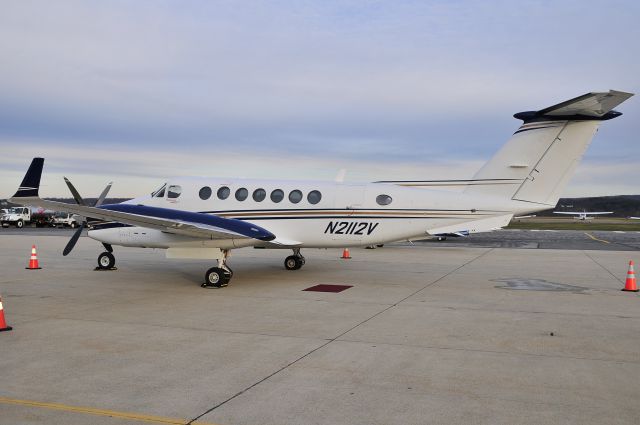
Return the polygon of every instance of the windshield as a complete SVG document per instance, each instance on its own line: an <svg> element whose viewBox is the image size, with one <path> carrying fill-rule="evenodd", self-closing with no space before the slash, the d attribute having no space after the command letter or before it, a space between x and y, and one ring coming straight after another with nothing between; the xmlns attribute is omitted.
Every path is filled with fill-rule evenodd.
<svg viewBox="0 0 640 425"><path fill-rule="evenodd" d="M151 196L154 197L164 197L166 185L166 183L165 183L158 189L151 193Z"/></svg>
<svg viewBox="0 0 640 425"><path fill-rule="evenodd" d="M66 218L68 214L69 213L62 212L58 212L53 215L57 218Z"/></svg>
<svg viewBox="0 0 640 425"><path fill-rule="evenodd" d="M17 214L22 213L22 208L17 208L13 207L15 208L10 208L8 211L9 214Z"/></svg>

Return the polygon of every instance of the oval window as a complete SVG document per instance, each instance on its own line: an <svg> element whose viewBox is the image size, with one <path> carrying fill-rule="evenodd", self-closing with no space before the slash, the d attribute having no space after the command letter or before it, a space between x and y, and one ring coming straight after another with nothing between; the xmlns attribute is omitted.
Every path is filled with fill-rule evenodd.
<svg viewBox="0 0 640 425"><path fill-rule="evenodd" d="M210 187L206 186L200 189L199 194L200 199L205 200L209 199L211 197L212 191Z"/></svg>
<svg viewBox="0 0 640 425"><path fill-rule="evenodd" d="M226 199L228 198L230 194L230 190L229 187L223 186L224 187L220 187L217 192L217 197L222 200Z"/></svg>
<svg viewBox="0 0 640 425"><path fill-rule="evenodd" d="M282 201L284 197L284 193L282 190L278 189L271 191L271 193L270 198L273 202L278 203Z"/></svg>
<svg viewBox="0 0 640 425"><path fill-rule="evenodd" d="M167 198L171 199L175 199L179 197L181 194L181 186L177 185L171 185L173 186L169 186L167 193Z"/></svg>
<svg viewBox="0 0 640 425"><path fill-rule="evenodd" d="M289 197L289 201L295 204L299 203L302 200L303 196L301 191L299 190L294 190L290 192Z"/></svg>
<svg viewBox="0 0 640 425"><path fill-rule="evenodd" d="M255 202L262 202L266 197L266 192L264 189L260 188L255 190L254 191L252 196Z"/></svg>
<svg viewBox="0 0 640 425"><path fill-rule="evenodd" d="M376 196L376 201L378 204L383 206L391 204L392 200L392 197L388 195L384 194L383 194Z"/></svg>
<svg viewBox="0 0 640 425"><path fill-rule="evenodd" d="M235 198L239 201L243 201L247 199L248 195L248 190L245 188L239 188L235 193Z"/></svg>
<svg viewBox="0 0 640 425"><path fill-rule="evenodd" d="M315 204L319 203L322 198L322 196L320 192L316 190L312 190L307 196L308 203Z"/></svg>

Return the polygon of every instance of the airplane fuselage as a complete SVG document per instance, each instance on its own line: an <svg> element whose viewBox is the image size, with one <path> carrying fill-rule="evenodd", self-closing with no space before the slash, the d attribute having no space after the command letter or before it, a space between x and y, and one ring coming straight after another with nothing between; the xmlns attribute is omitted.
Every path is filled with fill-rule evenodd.
<svg viewBox="0 0 640 425"><path fill-rule="evenodd" d="M317 248L359 246L425 237L430 230L467 222L459 231L470 230L468 222L499 218L507 222L511 215L543 210L550 207L496 198L453 192L405 187L393 184L373 183L362 184L263 180L186 178L180 178L171 181L153 195L133 199L125 203L211 214L254 223L277 235L282 247L296 246ZM117 245L157 248L184 247L213 247L228 249L260 244L248 239L204 240L136 226L129 226L118 223L105 223L89 231L89 236L102 242ZM264 246L279 247L265 242Z"/></svg>

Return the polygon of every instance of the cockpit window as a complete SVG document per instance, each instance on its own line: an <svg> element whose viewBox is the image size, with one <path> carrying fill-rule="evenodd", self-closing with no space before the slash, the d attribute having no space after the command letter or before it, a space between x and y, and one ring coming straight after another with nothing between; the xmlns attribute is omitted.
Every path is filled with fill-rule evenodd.
<svg viewBox="0 0 640 425"><path fill-rule="evenodd" d="M164 197L166 185L166 183L165 183L158 189L151 194L152 197L160 197L158 198Z"/></svg>
<svg viewBox="0 0 640 425"><path fill-rule="evenodd" d="M178 198L181 194L181 186L177 185L173 185L169 186L168 191L167 198L170 199L174 199Z"/></svg>

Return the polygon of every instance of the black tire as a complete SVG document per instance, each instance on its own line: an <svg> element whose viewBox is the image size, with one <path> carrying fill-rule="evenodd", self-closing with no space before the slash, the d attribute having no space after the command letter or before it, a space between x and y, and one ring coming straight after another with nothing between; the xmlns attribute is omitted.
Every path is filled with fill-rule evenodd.
<svg viewBox="0 0 640 425"><path fill-rule="evenodd" d="M284 265L287 270L297 270L301 268L304 264L304 259L301 257L293 255L291 255L286 258L284 262Z"/></svg>
<svg viewBox="0 0 640 425"><path fill-rule="evenodd" d="M74 228L75 230L76 224L75 222L71 222L70 225L70 226L73 230Z"/></svg>
<svg viewBox="0 0 640 425"><path fill-rule="evenodd" d="M109 269L114 268L115 264L115 259L114 255L108 252L102 252L98 257L98 268L103 269Z"/></svg>
<svg viewBox="0 0 640 425"><path fill-rule="evenodd" d="M24 227L24 222L22 220L18 220L16 223L16 228L20 228L20 229Z"/></svg>
<svg viewBox="0 0 640 425"><path fill-rule="evenodd" d="M216 288L227 286L233 274L221 268L213 267L208 270L205 274L205 283L201 286L206 287L218 287Z"/></svg>

